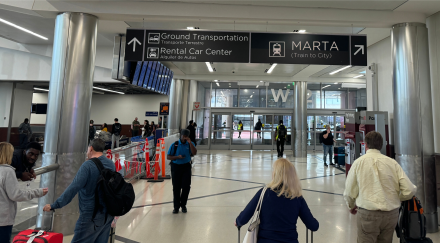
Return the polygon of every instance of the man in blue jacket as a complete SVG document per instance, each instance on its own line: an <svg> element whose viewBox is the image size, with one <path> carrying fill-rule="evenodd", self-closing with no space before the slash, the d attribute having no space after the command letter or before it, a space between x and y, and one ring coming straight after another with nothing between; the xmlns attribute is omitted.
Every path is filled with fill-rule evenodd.
<svg viewBox="0 0 440 243"><path fill-rule="evenodd" d="M60 197L52 204L46 204L43 211L48 211L58 209L63 207L70 203L77 193L78 195L80 216L76 224L74 232L74 236L71 242L74 243L107 243L108 241L113 216L109 215L101 197L100 198L101 207L94 219L92 219L95 205L95 191L100 173L97 167L91 159L94 158L98 158L102 163L105 168L115 171L115 164L103 154L105 143L102 139L95 139L91 141L87 152L88 160L83 163L77 173L73 181Z"/></svg>
<svg viewBox="0 0 440 243"><path fill-rule="evenodd" d="M173 196L174 208L173 213L176 215L181 207L183 213L187 213L187 209L186 206L190 190L191 180L191 155L197 155L197 150L194 143L189 139L190 131L184 128L181 132L181 137L177 144L175 143L170 147L168 152L167 159L171 161L171 172L173 188Z"/></svg>

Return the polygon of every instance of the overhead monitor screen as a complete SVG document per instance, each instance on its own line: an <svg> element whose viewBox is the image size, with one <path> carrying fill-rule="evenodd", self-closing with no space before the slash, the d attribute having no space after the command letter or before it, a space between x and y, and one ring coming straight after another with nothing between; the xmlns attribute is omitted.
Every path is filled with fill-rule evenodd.
<svg viewBox="0 0 440 243"><path fill-rule="evenodd" d="M145 62L143 62L142 68L140 74L139 80L138 81L137 86L141 87L143 86L143 82L144 80L147 67L148 63L146 60Z"/></svg>
<svg viewBox="0 0 440 243"><path fill-rule="evenodd" d="M146 88L148 87L148 85L149 77L151 73L151 70L153 62L152 61L148 61L147 68L146 73L145 71L145 76L143 82L143 86L141 87Z"/></svg>
<svg viewBox="0 0 440 243"><path fill-rule="evenodd" d="M132 82L133 85L137 85L138 83L139 78L142 66L142 62L137 62L137 63L134 75Z"/></svg>
<svg viewBox="0 0 440 243"><path fill-rule="evenodd" d="M147 88L151 90L152 90L152 85L156 71L157 62L153 62L151 72L149 76L149 79Z"/></svg>

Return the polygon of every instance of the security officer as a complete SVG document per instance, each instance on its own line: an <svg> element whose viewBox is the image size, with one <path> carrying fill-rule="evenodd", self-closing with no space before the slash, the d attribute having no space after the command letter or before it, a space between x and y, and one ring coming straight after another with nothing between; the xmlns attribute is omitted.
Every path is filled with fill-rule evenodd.
<svg viewBox="0 0 440 243"><path fill-rule="evenodd" d="M181 136L180 140L174 143L169 149L167 157L168 160L171 160L171 172L173 188L173 196L174 208L173 213L175 214L179 213L179 209L182 208L182 213L187 213L187 209L186 207L188 196L190 191L191 179L191 155L197 155L197 150L194 143L189 139L190 131L184 128L181 132Z"/></svg>
<svg viewBox="0 0 440 243"><path fill-rule="evenodd" d="M287 130L285 126L283 124L283 120L280 120L275 132L276 132L276 137L277 147L278 157L283 157L284 147L285 142L287 135Z"/></svg>

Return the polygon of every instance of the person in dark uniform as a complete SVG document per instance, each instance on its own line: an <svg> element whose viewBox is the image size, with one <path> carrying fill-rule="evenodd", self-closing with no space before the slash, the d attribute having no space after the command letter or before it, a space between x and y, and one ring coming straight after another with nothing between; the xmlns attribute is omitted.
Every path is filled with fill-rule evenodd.
<svg viewBox="0 0 440 243"><path fill-rule="evenodd" d="M287 135L287 130L285 126L283 124L283 120L280 120L275 132L276 133L276 137L278 157L283 157L284 147L285 142Z"/></svg>
<svg viewBox="0 0 440 243"><path fill-rule="evenodd" d="M324 166L328 166L326 162L327 158L327 154L329 154L329 159L330 165L338 167L332 162L333 154L333 147L334 141L335 141L329 125L327 125L326 128L326 130L321 133L321 135L320 139L323 145L324 157Z"/></svg>
<svg viewBox="0 0 440 243"><path fill-rule="evenodd" d="M170 146L167 156L167 160L171 160L171 172L173 188L173 196L174 208L173 213L175 214L179 213L179 209L181 208L183 213L187 213L187 209L186 206L190 190L191 180L191 155L197 155L197 150L194 143L189 139L190 131L184 128L181 132L181 136L180 140L176 143Z"/></svg>
<svg viewBox="0 0 440 243"><path fill-rule="evenodd" d="M18 129L19 130L20 148L24 149L32 136L32 131L29 123L29 119L27 118L26 118L23 123L21 123Z"/></svg>
<svg viewBox="0 0 440 243"><path fill-rule="evenodd" d="M21 179L23 181L28 181L36 178L36 175L33 169L38 158L41 152L41 144L34 142L30 142L32 143L27 144L25 149L19 149L14 151L11 166L15 168L15 172L17 179Z"/></svg>
<svg viewBox="0 0 440 243"><path fill-rule="evenodd" d="M255 130L260 132L257 132L257 138L261 138L261 130L263 126L262 121L261 123L261 119L258 119L258 121L255 126Z"/></svg>
<svg viewBox="0 0 440 243"><path fill-rule="evenodd" d="M196 140L196 131L195 129L193 120L191 120L190 119L189 124L187 128L190 132L190 133L189 137L191 141L195 144L195 146L197 145Z"/></svg>
<svg viewBox="0 0 440 243"><path fill-rule="evenodd" d="M88 143L89 145L90 141L94 139L96 131L96 128L94 126L94 121L92 120L90 120L89 125L89 130Z"/></svg>

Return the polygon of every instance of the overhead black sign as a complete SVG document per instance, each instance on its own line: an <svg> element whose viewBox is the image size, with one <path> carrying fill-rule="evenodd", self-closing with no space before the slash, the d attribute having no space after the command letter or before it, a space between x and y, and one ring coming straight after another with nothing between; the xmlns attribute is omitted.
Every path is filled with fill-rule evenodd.
<svg viewBox="0 0 440 243"><path fill-rule="evenodd" d="M125 61L167 61L190 62L220 62L243 63L274 63L297 64L344 65L367 66L366 36L350 35L330 35L287 33L258 33L236 32L223 32L190 30L151 30L127 29Z"/></svg>
<svg viewBox="0 0 440 243"><path fill-rule="evenodd" d="M145 30L127 29L127 40L126 52L133 51L133 45L136 40L133 41L134 32L145 31L145 39L142 43L143 51L139 47L134 55L126 55L125 61L169 61L192 62L220 62L243 63L249 63L249 55L250 33L234 32L195 31L154 30ZM141 52L143 55L143 59L132 59L136 54L137 58L141 56Z"/></svg>
<svg viewBox="0 0 440 243"><path fill-rule="evenodd" d="M345 65L361 65L365 66L367 62L366 57L366 36L332 35L304 34L260 33L251 33L251 63L274 63L297 64ZM350 44L350 38L356 37L357 44ZM356 52L359 47L355 50L350 46L362 46L362 51ZM353 63L351 60L351 57L355 57L357 62Z"/></svg>
<svg viewBox="0 0 440 243"><path fill-rule="evenodd" d="M125 55L125 61L139 61L143 60L143 53L145 30L127 30L126 40Z"/></svg>

